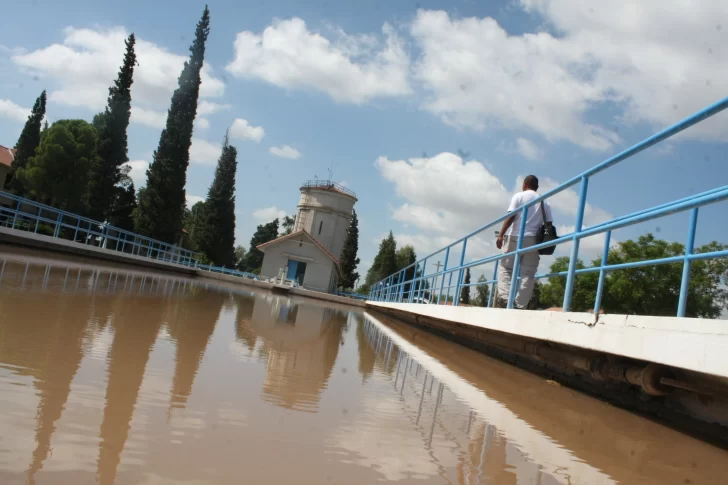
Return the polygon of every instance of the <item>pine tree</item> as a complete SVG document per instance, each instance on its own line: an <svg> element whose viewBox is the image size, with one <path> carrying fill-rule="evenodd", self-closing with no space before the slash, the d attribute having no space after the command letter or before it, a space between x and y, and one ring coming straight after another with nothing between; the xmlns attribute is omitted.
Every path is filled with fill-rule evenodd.
<svg viewBox="0 0 728 485"><path fill-rule="evenodd" d="M127 142L127 132L131 111L131 88L133 81L133 74L136 63L135 44L135 37L132 33L125 42L126 50L123 63L113 86L109 88L109 95L105 112L94 117L93 125L99 130L99 138L97 150L98 158L91 171L86 205L89 217L98 220L105 220L110 214L116 195L124 194L126 190L122 191L114 190L122 177L121 166L128 161Z"/></svg>
<svg viewBox="0 0 728 485"><path fill-rule="evenodd" d="M193 125L196 114L205 50L205 43L209 33L209 10L206 6L201 19L197 25L194 42L190 48L191 54L179 78L179 86L173 95L168 115L166 127L162 132L158 148L154 154L152 163L147 171L147 184L145 190L140 194L139 207L136 219L137 231L154 238L168 242L174 242L182 229L182 220L185 204L186 171L188 167Z"/></svg>
<svg viewBox="0 0 728 485"><path fill-rule="evenodd" d="M356 269L361 260L357 257L358 247L358 219L355 209L352 214L352 218L348 230L341 257L341 267L343 275L341 286L345 289L353 289L355 284L359 277L359 275Z"/></svg>
<svg viewBox="0 0 728 485"><path fill-rule="evenodd" d="M376 255L373 263L367 274L366 280L366 285L369 286L389 276L397 271L396 241L391 230L388 236L381 241L378 254Z"/></svg>
<svg viewBox="0 0 728 485"><path fill-rule="evenodd" d="M468 305L470 304L470 286L463 286L461 290L461 303ZM464 285L468 285L471 283L471 279L470 268L466 268L465 276L464 281Z"/></svg>
<svg viewBox="0 0 728 485"><path fill-rule="evenodd" d="M487 307L489 302L489 294L490 288L488 284L480 284L475 287L476 293L475 299L473 300L473 304L480 307ZM478 280L478 283L483 283L487 280L484 275L481 275Z"/></svg>
<svg viewBox="0 0 728 485"><path fill-rule="evenodd" d="M39 146L41 135L41 124L45 115L46 109L46 93L45 89L36 100L27 121L15 146L16 152L10 171L5 182L5 186L10 190L19 195L24 196L27 192L16 176L18 169L25 168L29 158L34 156L36 148Z"/></svg>
<svg viewBox="0 0 728 485"><path fill-rule="evenodd" d="M230 145L226 135L214 180L210 188L205 202L202 216L203 226L195 236L198 247L214 265L232 268L235 264L234 244L235 240L235 180L237 163L236 159L237 153L236 148Z"/></svg>

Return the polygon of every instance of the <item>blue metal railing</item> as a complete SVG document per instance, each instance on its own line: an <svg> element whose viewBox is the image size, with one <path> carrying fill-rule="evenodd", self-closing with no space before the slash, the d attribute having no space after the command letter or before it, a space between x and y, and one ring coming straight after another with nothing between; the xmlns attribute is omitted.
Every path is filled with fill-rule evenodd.
<svg viewBox="0 0 728 485"><path fill-rule="evenodd" d="M444 294L447 302L453 289L453 305L458 305L463 287L491 286L488 306L493 306L499 261L506 257L514 256L513 275L507 301L507 308L513 309L519 283L521 258L523 254L546 247L572 242L568 271L534 275L537 279L566 275L566 284L562 311L571 311L575 280L577 275L592 272L600 272L593 312L598 313L601 307L606 273L610 271L669 263L683 263L683 269L677 313L677 317L684 317L686 312L691 263L696 260L728 257L728 251L724 250L693 254L699 207L728 199L728 185L616 218L584 229L584 217L589 181L591 177L688 128L728 108L728 97L627 149L584 172L522 206L518 209L521 213L517 250L492 256L465 263L465 257L468 241L510 217L514 213L507 213L441 249L385 278L371 287L369 297L373 301L408 302L431 301L439 304ZM690 218L685 255L612 265L606 264L612 231L621 228L684 211L690 211ZM524 249L521 245L525 228L526 212L529 208L577 184L580 186L574 231L553 241L532 246ZM599 234L606 234L600 265L581 269L576 268L580 239ZM463 284L466 269L488 264L495 264L492 279L470 284ZM427 275L427 262L445 250L444 267ZM452 249L456 250L460 244L461 250L458 265L448 267Z"/></svg>
<svg viewBox="0 0 728 485"><path fill-rule="evenodd" d="M0 190L0 225L71 241L79 244L96 246L104 249L126 253L131 255L145 257L188 266L198 266L198 253L170 244L166 243L103 223L5 192Z"/></svg>

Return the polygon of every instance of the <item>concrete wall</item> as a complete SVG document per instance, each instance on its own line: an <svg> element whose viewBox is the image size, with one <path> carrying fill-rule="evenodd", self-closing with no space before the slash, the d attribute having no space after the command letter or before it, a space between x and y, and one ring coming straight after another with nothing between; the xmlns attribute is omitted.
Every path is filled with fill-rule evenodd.
<svg viewBox="0 0 728 485"><path fill-rule="evenodd" d="M295 230L303 229L313 236L336 257L340 257L346 237L356 199L350 196L334 190L311 188L302 188L296 219Z"/></svg>
<svg viewBox="0 0 728 485"><path fill-rule="evenodd" d="M296 237L264 248L264 258L260 276L273 278L277 277L281 268L287 271L288 260L290 259L306 263L307 265L303 283L304 288L325 292L330 291L330 285L332 274L335 270L334 265L330 258L323 253L321 249L311 242L305 235L302 234Z"/></svg>

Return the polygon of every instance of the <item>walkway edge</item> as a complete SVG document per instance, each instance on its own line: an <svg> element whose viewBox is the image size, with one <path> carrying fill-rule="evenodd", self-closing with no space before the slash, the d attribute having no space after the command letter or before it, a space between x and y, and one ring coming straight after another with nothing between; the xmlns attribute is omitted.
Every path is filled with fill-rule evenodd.
<svg viewBox="0 0 728 485"><path fill-rule="evenodd" d="M415 316L417 320L431 318L460 325L464 325L596 351L664 365L724 378L728 377L728 324L723 321L688 318L615 315L600 315L598 321L592 313L567 313L542 311L511 310L490 308L379 302L367 301L367 307L393 314L400 312Z"/></svg>

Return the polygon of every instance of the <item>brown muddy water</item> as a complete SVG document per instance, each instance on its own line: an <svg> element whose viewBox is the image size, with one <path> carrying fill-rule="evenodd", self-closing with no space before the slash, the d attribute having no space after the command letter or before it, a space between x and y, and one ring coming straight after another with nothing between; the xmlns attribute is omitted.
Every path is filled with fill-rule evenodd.
<svg viewBox="0 0 728 485"><path fill-rule="evenodd" d="M512 484L516 485L591 484L728 484L728 452L411 327L345 307L249 291L244 287L61 259L0 253L0 484L312 484Z"/></svg>

